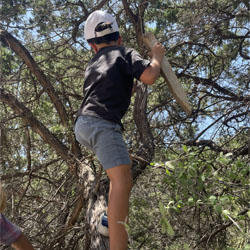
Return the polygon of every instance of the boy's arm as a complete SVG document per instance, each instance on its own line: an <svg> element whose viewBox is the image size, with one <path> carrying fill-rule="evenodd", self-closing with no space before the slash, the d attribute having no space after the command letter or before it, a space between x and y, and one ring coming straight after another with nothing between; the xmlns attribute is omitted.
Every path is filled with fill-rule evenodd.
<svg viewBox="0 0 250 250"><path fill-rule="evenodd" d="M160 43L156 43L153 47L151 52L152 58L150 65L147 67L141 75L139 80L146 84L150 84L150 85L154 83L158 77L160 73L161 69L161 64L165 53L165 49L164 48Z"/></svg>

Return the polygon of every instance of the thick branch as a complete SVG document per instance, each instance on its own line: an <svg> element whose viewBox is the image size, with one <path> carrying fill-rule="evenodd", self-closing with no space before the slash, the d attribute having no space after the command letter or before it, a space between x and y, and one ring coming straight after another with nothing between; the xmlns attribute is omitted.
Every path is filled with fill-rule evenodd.
<svg viewBox="0 0 250 250"><path fill-rule="evenodd" d="M39 134L44 141L44 142L49 144L57 153L59 156L67 162L71 162L71 158L69 154L68 155L69 149L64 145L63 145L61 141L59 141L57 137L53 134L39 121L34 116L31 111L20 102L12 95L8 93L6 93L1 87L0 89L0 100L4 103L11 107L15 112L16 113L20 115L25 123L29 125L33 131Z"/></svg>
<svg viewBox="0 0 250 250"><path fill-rule="evenodd" d="M130 8L128 3L127 0L122 0L123 5L126 13L129 17L131 21L136 28L137 25L137 18L135 14L134 14Z"/></svg>
<svg viewBox="0 0 250 250"><path fill-rule="evenodd" d="M133 177L134 181L143 171L148 164L153 159L154 155L154 140L150 126L148 120L146 111L147 107L147 86L143 84L136 86L136 95L134 109L133 114L134 120L138 130L140 137L141 146L140 147L136 153L137 157L138 157L145 160L143 161L138 161L138 159L135 159L132 170Z"/></svg>
<svg viewBox="0 0 250 250"><path fill-rule="evenodd" d="M36 76L41 85L42 85L49 96L57 111L60 117L63 124L66 125L68 120L66 111L65 111L64 107L59 98L54 88L47 78L45 74L41 70L38 65L25 47L15 38L9 33L6 31L0 30L0 40L5 44L9 46L24 62L28 67L32 73Z"/></svg>
<svg viewBox="0 0 250 250"><path fill-rule="evenodd" d="M143 46L143 43L142 36L144 32L144 23L143 19L145 11L148 5L148 3L149 2L145 1L142 3L140 3L138 9L137 7L137 12L135 15L129 6L129 4L127 0L122 0L123 5L126 13L129 17L132 23L135 28L136 32L137 44L138 42L139 47Z"/></svg>

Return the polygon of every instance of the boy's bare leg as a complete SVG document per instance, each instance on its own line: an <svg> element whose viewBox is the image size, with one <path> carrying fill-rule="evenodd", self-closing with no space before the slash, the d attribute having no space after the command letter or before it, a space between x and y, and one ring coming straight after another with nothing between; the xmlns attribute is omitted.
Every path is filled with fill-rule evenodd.
<svg viewBox="0 0 250 250"><path fill-rule="evenodd" d="M17 250L34 250L34 249L30 242L23 233L22 233L18 239L16 239L18 240L14 242L10 245Z"/></svg>
<svg viewBox="0 0 250 250"><path fill-rule="evenodd" d="M106 170L108 176L110 180L110 188L108 210L109 237L110 241L110 250L128 250L128 236L124 224L128 217L129 209L129 197L132 186L131 165L121 165L116 167Z"/></svg>

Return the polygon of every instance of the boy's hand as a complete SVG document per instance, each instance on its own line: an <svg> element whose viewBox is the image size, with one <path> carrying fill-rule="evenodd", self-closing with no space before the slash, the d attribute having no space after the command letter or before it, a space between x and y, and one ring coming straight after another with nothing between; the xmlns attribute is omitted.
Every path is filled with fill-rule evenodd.
<svg viewBox="0 0 250 250"><path fill-rule="evenodd" d="M151 55L152 59L150 65L145 69L140 78L140 81L144 82L146 84L152 84L155 82L159 75L160 74L161 66L165 54L165 50L162 44L158 43L156 43L153 47L151 51Z"/></svg>
<svg viewBox="0 0 250 250"><path fill-rule="evenodd" d="M161 63L165 54L166 51L165 50L162 44L158 43L156 43L153 47L151 51L152 59L152 60L155 59L159 61L159 63Z"/></svg>

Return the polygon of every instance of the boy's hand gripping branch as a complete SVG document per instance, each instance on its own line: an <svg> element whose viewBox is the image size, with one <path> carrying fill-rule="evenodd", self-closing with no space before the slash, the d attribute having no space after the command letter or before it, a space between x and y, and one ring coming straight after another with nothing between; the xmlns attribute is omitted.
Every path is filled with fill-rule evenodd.
<svg viewBox="0 0 250 250"><path fill-rule="evenodd" d="M191 106L190 106L186 95L176 75L172 69L166 57L164 56L161 66L161 70L162 75L166 81L167 84L171 93L176 100L187 114L191 114L192 112ZM154 45L154 44L158 42L153 34L154 33L147 33L143 35L143 40L146 47L151 51Z"/></svg>

